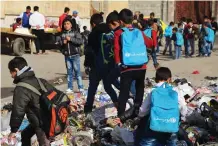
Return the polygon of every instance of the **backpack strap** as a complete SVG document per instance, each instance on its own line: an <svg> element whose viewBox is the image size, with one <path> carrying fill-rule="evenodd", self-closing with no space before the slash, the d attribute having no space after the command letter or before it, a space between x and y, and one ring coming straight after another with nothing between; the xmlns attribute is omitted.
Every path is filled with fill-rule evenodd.
<svg viewBox="0 0 218 146"><path fill-rule="evenodd" d="M44 85L38 77L37 80L39 84L41 89L45 92L47 92L47 90Z"/></svg>
<svg viewBox="0 0 218 146"><path fill-rule="evenodd" d="M15 86L18 87L23 87L28 89L40 96L41 96L41 94L36 88L31 85L27 83L21 82L20 82Z"/></svg>

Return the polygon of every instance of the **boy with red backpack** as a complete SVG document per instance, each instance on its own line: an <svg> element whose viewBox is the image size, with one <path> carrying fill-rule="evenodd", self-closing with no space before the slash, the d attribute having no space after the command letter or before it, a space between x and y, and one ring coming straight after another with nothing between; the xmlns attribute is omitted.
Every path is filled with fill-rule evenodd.
<svg viewBox="0 0 218 146"><path fill-rule="evenodd" d="M144 93L144 82L146 70L146 64L148 61L147 52L146 47L151 48L153 47L153 43L152 40L145 36L143 32L136 28L132 28L133 14L131 10L127 9L124 9L120 11L119 16L120 24L123 27L115 32L114 41L114 48L115 62L120 69L121 71L120 94L118 100L118 116L122 115L125 111L126 105L126 103L129 97L129 93L131 84L134 79L136 82L136 96L134 102L134 104L136 115L142 102Z"/></svg>
<svg viewBox="0 0 218 146"><path fill-rule="evenodd" d="M45 80L37 78L32 68L28 66L28 65L25 59L21 57L16 57L10 61L8 65L9 70L11 75L14 79L14 83L18 85L16 87L14 90L13 101L13 105L11 117L10 122L11 132L9 136L9 142L14 138L16 133L19 129L25 115L26 114L30 124L23 130L21 134L21 138L22 146L31 146L31 138L35 133L36 135L40 146L50 146L48 139L57 135L64 131L68 115L67 109L69 104L69 100L66 95L62 92L56 89Z"/></svg>

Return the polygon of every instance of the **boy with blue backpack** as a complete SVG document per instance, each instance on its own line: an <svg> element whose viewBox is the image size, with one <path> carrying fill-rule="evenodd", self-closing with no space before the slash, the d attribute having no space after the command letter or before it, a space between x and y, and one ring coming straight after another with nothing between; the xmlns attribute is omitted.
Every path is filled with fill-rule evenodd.
<svg viewBox="0 0 218 146"><path fill-rule="evenodd" d="M168 48L169 46L169 52L170 56L174 55L172 53L172 40L171 39L172 35L172 31L174 24L174 22L170 22L169 26L165 29L165 34L164 34L166 39L165 50L164 48L163 55L165 55Z"/></svg>
<svg viewBox="0 0 218 146"><path fill-rule="evenodd" d="M159 63L157 62L156 49L155 51L157 44L157 31L156 31L151 27L154 25L154 21L151 19L149 19L148 22L148 28L147 28L143 31L145 35L153 40L153 44L154 44L153 48L149 48L147 49L148 51L151 55L153 62L153 64L156 69L159 67Z"/></svg>
<svg viewBox="0 0 218 146"><path fill-rule="evenodd" d="M181 53L182 47L184 43L183 36L180 28L180 31L178 31L178 28L173 28L173 32L172 39L174 42L174 44L175 48L174 46L175 50L175 59L179 59L181 57Z"/></svg>
<svg viewBox="0 0 218 146"><path fill-rule="evenodd" d="M211 47L213 43L215 35L214 36L214 32L210 27L209 29L210 24L209 23L205 23L203 27L204 27L206 34L204 38L205 43L204 46L204 56L206 57L210 57L211 53Z"/></svg>
<svg viewBox="0 0 218 146"><path fill-rule="evenodd" d="M136 89L136 96L134 100L135 113L137 114L141 105L143 99L144 91L144 82L146 70L146 64L148 61L147 52L146 48L152 48L153 46L153 41L147 37L145 36L143 32L136 28L132 28L133 14L131 10L127 9L124 9L120 11L119 16L120 24L123 27L115 32L114 41L114 48L115 62L120 69L121 70L120 93L118 100L118 116L123 114L125 111L127 101L129 97L129 93L131 84L135 79L136 85L135 84Z"/></svg>

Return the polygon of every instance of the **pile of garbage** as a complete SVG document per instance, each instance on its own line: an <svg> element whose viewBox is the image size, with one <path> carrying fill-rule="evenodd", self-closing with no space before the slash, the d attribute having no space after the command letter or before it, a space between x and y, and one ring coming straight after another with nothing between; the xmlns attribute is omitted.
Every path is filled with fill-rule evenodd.
<svg viewBox="0 0 218 146"><path fill-rule="evenodd" d="M89 145L98 146L134 146L134 136L136 127L131 126L133 121L129 120L125 123L121 123L117 117L116 119L117 110L114 106L109 96L104 91L102 85L100 85L95 96L95 109L87 117L83 113L84 106L87 96L87 90L84 94L76 93L68 95L71 101L70 108L71 113L69 114L67 126L65 132L55 137L51 143L51 146L91 146ZM191 113L195 113L192 118L198 117L200 122L193 122L188 118L181 122L181 128L182 132L179 132L178 137L179 138L178 145L184 146L189 145L218 145L218 82L217 78L209 77L205 77L208 83L206 86L195 87L185 79L176 78L172 84L177 92L184 97ZM8 144L7 137L10 132L9 124L10 116L12 108L12 104L9 103L2 107L1 131L0 140L1 145L7 146L12 145L21 146L21 133L29 124L27 118L24 119L16 136L16 140ZM146 98L148 93L150 92L155 84L154 79L147 78L145 81L145 89L144 98ZM133 99L129 99L126 108L127 110L133 106ZM36 137L35 135L32 139L32 146L36 146L38 145Z"/></svg>

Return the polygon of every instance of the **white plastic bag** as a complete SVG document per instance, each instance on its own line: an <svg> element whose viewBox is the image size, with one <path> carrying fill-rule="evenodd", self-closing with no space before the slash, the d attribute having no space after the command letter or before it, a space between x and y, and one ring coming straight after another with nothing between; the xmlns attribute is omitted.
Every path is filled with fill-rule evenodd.
<svg viewBox="0 0 218 146"><path fill-rule="evenodd" d="M1 117L1 131L4 131L8 129L9 128L10 128L9 124L10 122L11 112L10 112L6 114L2 114Z"/></svg>

